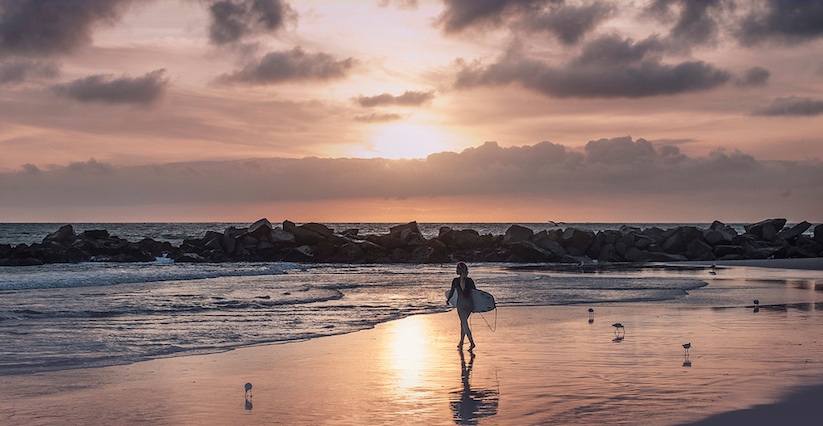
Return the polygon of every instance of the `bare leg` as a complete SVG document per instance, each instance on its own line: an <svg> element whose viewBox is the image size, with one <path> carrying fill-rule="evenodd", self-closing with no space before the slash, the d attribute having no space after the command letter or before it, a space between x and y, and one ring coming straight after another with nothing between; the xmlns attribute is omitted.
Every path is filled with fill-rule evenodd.
<svg viewBox="0 0 823 426"><path fill-rule="evenodd" d="M471 313L470 311L465 311L459 308L458 313L461 324L461 335L460 344L457 346L462 348L463 342L465 337L468 337L470 344L470 349L474 348L475 346L469 324L468 319Z"/></svg>

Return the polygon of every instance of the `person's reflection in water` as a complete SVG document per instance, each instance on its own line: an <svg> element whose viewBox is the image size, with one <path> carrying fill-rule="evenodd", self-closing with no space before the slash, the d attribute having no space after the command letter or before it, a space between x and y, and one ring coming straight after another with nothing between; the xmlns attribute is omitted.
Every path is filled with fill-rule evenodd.
<svg viewBox="0 0 823 426"><path fill-rule="evenodd" d="M488 389L471 390L470 379L474 361L476 356L472 351L469 351L470 357L468 364L466 362L464 352L460 350L462 389L451 392L450 403L455 423L460 424L476 424L480 418L496 415L499 401L499 391Z"/></svg>

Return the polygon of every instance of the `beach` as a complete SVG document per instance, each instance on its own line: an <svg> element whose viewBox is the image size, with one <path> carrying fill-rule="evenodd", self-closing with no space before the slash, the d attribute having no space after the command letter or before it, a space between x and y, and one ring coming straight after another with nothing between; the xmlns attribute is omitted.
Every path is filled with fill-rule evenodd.
<svg viewBox="0 0 823 426"><path fill-rule="evenodd" d="M379 324L372 329L290 343L251 346L221 353L164 358L117 366L0 376L4 397L0 402L0 423L12 424L449 424L683 424L702 421L706 424L771 424L775 419L792 424L816 424L823 369L823 303L812 302L787 304L713 307L632 303L558 306L504 306L471 320L478 347L472 352L457 350L458 322L455 312L418 315ZM617 334L612 324L618 321L626 328ZM587 308L595 309L592 323ZM682 345L692 343L687 355ZM245 391L246 382L252 385L249 395Z"/></svg>

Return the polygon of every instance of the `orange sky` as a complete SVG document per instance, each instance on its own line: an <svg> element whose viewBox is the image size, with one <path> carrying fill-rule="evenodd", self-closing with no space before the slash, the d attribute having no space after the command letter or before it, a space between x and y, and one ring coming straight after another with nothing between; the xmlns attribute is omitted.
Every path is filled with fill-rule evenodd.
<svg viewBox="0 0 823 426"><path fill-rule="evenodd" d="M642 1L502 0L493 3L464 0L283 1L275 0L95 0L71 3L25 0L0 0L0 221L245 221L264 217L302 221L621 221L746 221L778 216L796 220L823 221L823 164L823 1L732 1L646 0Z"/></svg>

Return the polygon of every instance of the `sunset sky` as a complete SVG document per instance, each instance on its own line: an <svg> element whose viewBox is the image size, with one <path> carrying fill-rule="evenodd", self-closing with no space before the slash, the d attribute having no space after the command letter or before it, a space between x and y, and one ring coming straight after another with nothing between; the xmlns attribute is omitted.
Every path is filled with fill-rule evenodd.
<svg viewBox="0 0 823 426"><path fill-rule="evenodd" d="M776 217L823 223L823 1L779 0L541 0L0 0L0 222L253 221L257 219L332 222L545 222L744 222Z"/></svg>

